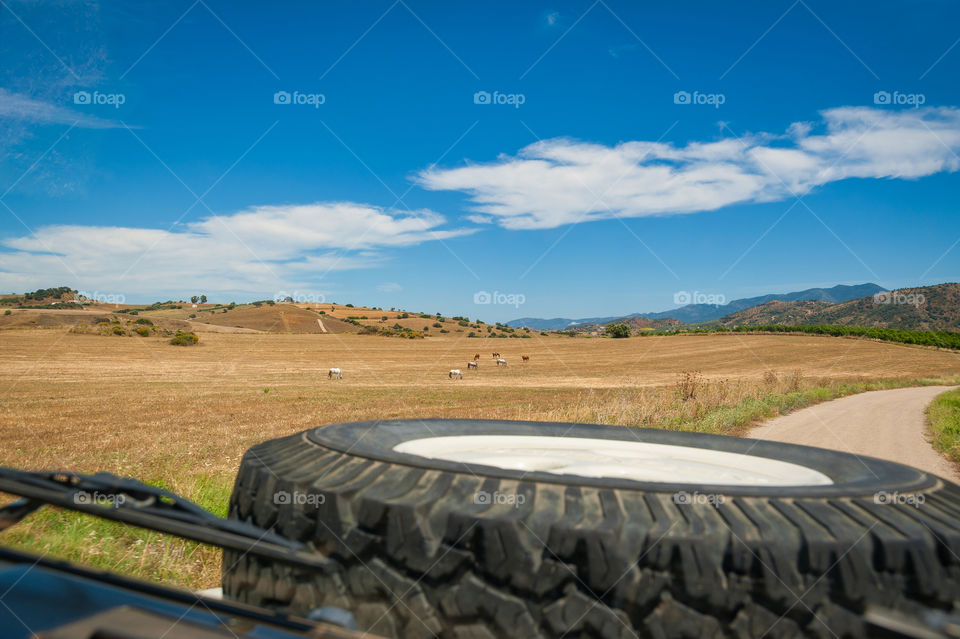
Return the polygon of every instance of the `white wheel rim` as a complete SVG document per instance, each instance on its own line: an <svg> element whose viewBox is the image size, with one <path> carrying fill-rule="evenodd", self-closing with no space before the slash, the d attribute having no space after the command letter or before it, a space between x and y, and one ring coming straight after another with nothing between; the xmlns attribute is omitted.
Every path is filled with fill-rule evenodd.
<svg viewBox="0 0 960 639"><path fill-rule="evenodd" d="M543 436L466 435L458 436L431 437L407 441L394 446L393 451L427 458L527 472L542 472L596 478L616 478L647 482L712 485L797 486L830 485L834 482L821 472L801 465L763 457L691 447L622 440Z"/></svg>

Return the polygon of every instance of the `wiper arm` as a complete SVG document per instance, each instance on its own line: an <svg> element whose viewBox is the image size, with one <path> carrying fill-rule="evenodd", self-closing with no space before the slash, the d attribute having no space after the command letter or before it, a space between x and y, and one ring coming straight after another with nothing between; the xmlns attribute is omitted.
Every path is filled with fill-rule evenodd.
<svg viewBox="0 0 960 639"><path fill-rule="evenodd" d="M307 550L305 545L249 523L217 517L200 506L173 493L135 480L106 473L88 475L65 472L32 472L0 467L0 491L24 497L0 509L0 532L47 504L174 535L195 541L291 564L327 571L335 570L326 557Z"/></svg>

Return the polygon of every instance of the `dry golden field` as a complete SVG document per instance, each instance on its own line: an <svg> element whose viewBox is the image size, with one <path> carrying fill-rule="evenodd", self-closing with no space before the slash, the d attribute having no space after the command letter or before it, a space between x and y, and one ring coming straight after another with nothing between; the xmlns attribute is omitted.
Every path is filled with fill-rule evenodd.
<svg viewBox="0 0 960 639"><path fill-rule="evenodd" d="M74 334L64 328L0 330L0 464L27 469L101 470L140 478L176 491L222 513L242 453L253 443L324 424L361 419L412 417L495 418L593 422L691 429L737 434L759 417L808 402L862 389L869 381L890 384L960 374L960 354L882 342L809 336L728 334L639 337L623 340L533 336L528 339L468 338L458 333L417 340L346 334L202 333L197 347L173 347L164 339ZM159 535L131 535L117 526L103 527L75 515L41 514L5 533L5 542L125 571L194 586L214 586L218 578L218 553L179 542L160 541ZM510 364L499 370L490 355L500 351ZM328 368L342 367L344 380L327 380ZM474 353L481 353L479 372L466 371ZM447 379L451 367L463 370L463 381ZM688 385L679 385L682 373L695 371Z"/></svg>

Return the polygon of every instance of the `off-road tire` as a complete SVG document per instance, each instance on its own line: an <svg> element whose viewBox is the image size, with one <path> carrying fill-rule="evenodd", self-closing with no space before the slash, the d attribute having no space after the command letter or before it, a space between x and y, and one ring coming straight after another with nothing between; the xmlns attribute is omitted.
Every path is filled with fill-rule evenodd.
<svg viewBox="0 0 960 639"><path fill-rule="evenodd" d="M960 598L960 487L922 471L889 462L812 448L737 438L621 427L500 421L432 420L367 422L328 426L253 446L243 458L230 503L230 515L307 543L340 567L328 576L226 551L222 567L225 596L302 615L323 604L353 611L362 629L390 637L854 637L877 636L862 618L869 605L918 616L925 608L956 612ZM395 444L423 437L467 434L547 435L632 440L724 450L802 464L830 476L833 485L805 487L725 487L653 483L515 471L434 460L393 452ZM474 503L480 492L523 495L523 503ZM708 500L676 499L683 493L713 496Z"/></svg>

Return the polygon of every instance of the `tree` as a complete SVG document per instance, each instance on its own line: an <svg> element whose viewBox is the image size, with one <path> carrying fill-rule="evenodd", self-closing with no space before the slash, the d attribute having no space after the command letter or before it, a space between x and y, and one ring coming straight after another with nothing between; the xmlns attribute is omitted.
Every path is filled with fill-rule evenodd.
<svg viewBox="0 0 960 639"><path fill-rule="evenodd" d="M631 336L631 329L627 324L621 323L612 323L614 324L607 325L605 330L607 334L614 338L627 338Z"/></svg>
<svg viewBox="0 0 960 639"><path fill-rule="evenodd" d="M202 304L207 302L207 296L205 295L201 295L200 298L200 303L202 303Z"/></svg>
<svg viewBox="0 0 960 639"><path fill-rule="evenodd" d="M190 300L192 304L197 304L199 300L199 297L196 295L192 295L194 296L191 296Z"/></svg>

